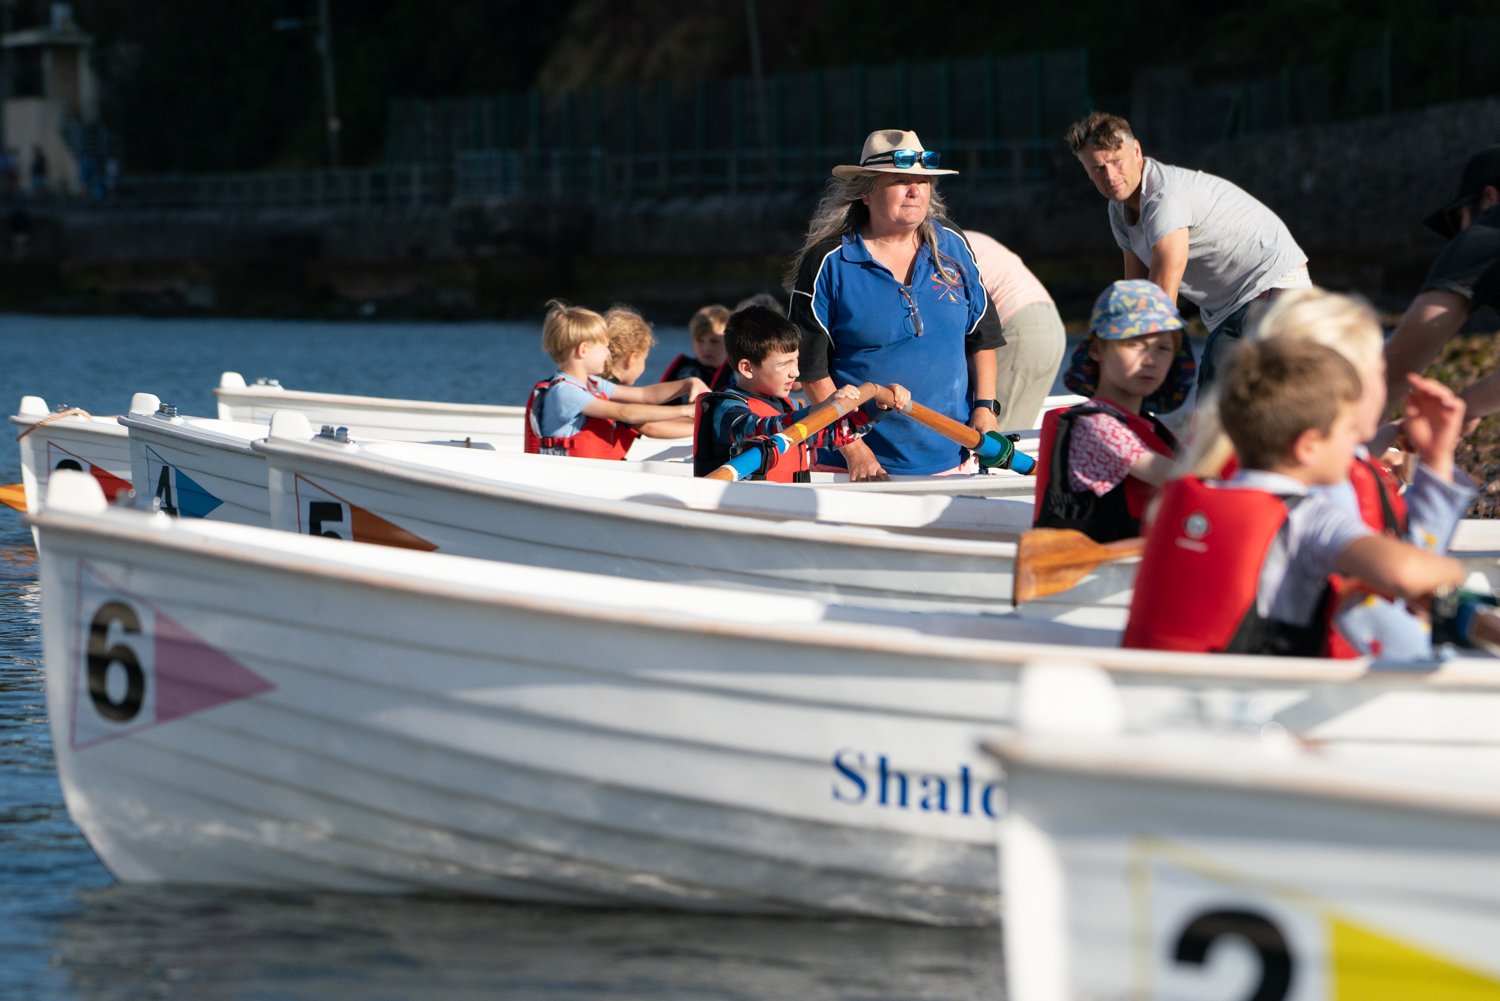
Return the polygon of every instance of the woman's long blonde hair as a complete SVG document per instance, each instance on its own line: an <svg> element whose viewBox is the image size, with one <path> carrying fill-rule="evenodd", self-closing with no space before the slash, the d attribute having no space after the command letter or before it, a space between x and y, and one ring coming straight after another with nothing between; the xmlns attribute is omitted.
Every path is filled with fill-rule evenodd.
<svg viewBox="0 0 1500 1001"><path fill-rule="evenodd" d="M882 174L873 172L847 177L832 176L811 219L804 243L793 259L784 277L784 287L789 291L793 289L807 255L813 248L830 238L858 230L870 220L870 213L862 198L872 192ZM946 216L946 205L940 195L935 178L930 178L930 198L927 215L918 228L919 241L927 246L938 270L945 280L954 281L958 277L956 268L950 270L951 261L939 252L935 219Z"/></svg>
<svg viewBox="0 0 1500 1001"><path fill-rule="evenodd" d="M1332 292L1316 286L1287 291L1279 296L1257 319L1247 335L1258 339L1293 339L1320 343L1341 353L1359 372L1361 380L1374 378L1384 350L1384 338L1377 314L1363 297ZM1174 467L1174 476L1217 477L1234 451L1222 429L1218 394L1212 391L1200 401L1193 416L1192 441Z"/></svg>

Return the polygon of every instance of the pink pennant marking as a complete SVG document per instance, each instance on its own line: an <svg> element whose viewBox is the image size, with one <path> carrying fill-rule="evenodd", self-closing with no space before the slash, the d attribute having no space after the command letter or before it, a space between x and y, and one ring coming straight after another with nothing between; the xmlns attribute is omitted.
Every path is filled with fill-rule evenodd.
<svg viewBox="0 0 1500 1001"><path fill-rule="evenodd" d="M158 610L155 627L156 723L162 723L226 703L260 694L273 689L274 685L222 652L208 645Z"/></svg>

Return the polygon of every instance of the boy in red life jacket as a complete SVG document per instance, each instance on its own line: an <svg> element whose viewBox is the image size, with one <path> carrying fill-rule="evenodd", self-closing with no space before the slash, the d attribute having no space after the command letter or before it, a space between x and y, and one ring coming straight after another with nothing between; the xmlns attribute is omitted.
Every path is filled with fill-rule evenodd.
<svg viewBox="0 0 1500 1001"><path fill-rule="evenodd" d="M1462 401L1443 384L1412 374L1402 427L1415 460L1410 484L1403 487L1364 446L1358 448L1345 481L1317 489L1352 514L1358 515L1372 530L1399 538L1435 552L1444 553L1476 491L1470 479L1455 466L1453 451L1460 437L1464 418ZM1358 406L1362 439L1373 440L1386 407L1384 339L1377 315L1365 300L1309 286L1284 293L1254 322L1253 333L1257 339L1296 339L1323 344L1341 353L1359 372L1363 388ZM1347 647L1335 640L1334 656L1352 656L1361 651L1399 659L1421 659L1431 651L1431 635L1426 622L1412 618L1402 604L1336 577L1332 583L1340 609L1336 623L1337 633L1352 643ZM1232 446L1220 430L1216 398L1209 393L1194 415L1195 439L1178 467L1209 478L1221 478L1232 470Z"/></svg>
<svg viewBox="0 0 1500 1001"><path fill-rule="evenodd" d="M733 380L732 364L727 360L724 340L726 325L732 311L720 304L710 304L699 309L689 321L689 333L693 350L693 355L680 354L668 365L661 378L663 382L688 377L698 377L714 391L725 389ZM688 402L686 397L670 401L674 403Z"/></svg>
<svg viewBox="0 0 1500 1001"><path fill-rule="evenodd" d="M1195 379L1193 354L1183 338L1184 323L1173 301L1153 282L1139 279L1115 281L1098 297L1093 310L1090 335L1075 350L1063 381L1071 391L1091 398L1088 403L1046 413L1041 427L1034 522L1037 527L1077 529L1101 543L1140 535L1142 515L1157 486L1168 479L1178 447L1175 437L1154 415L1180 407Z"/></svg>
<svg viewBox="0 0 1500 1001"><path fill-rule="evenodd" d="M525 452L623 460L639 431L633 425L691 417L692 405L666 406L663 401L684 393L694 398L707 391L705 384L693 377L647 387L621 386L599 377L610 359L608 329L605 319L598 312L552 300L543 328L543 346L559 367L554 377L535 384L526 405Z"/></svg>
<svg viewBox="0 0 1500 1001"><path fill-rule="evenodd" d="M731 315L724 337L728 361L736 376L730 388L707 394L697 399L694 438L694 476L705 476L737 455L746 440L780 433L804 418L811 408L795 409L787 397L799 375L797 364L801 341L800 329L775 309L752 304ZM789 451L771 458L771 465L751 478L783 482L807 482L810 451L824 444L833 447L845 444L884 416L882 407L874 400ZM910 393L898 384L888 386L899 410L910 404ZM857 399L858 388L846 385L833 394L844 399Z"/></svg>
<svg viewBox="0 0 1500 1001"><path fill-rule="evenodd" d="M1124 646L1174 650L1318 656L1330 650L1332 606L1330 574L1356 577L1375 590L1411 601L1459 584L1465 576L1460 562L1379 533L1315 487L1340 483L1346 476L1365 422L1360 412L1361 380L1353 364L1331 347L1294 339L1244 340L1218 382L1220 419L1242 466L1228 481L1208 482L1192 477L1171 481L1163 488L1137 576Z"/></svg>

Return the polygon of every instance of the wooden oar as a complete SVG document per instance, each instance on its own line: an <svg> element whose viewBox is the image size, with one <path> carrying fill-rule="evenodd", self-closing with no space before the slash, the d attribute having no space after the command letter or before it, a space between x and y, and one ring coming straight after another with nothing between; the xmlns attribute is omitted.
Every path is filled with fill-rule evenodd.
<svg viewBox="0 0 1500 1001"><path fill-rule="evenodd" d="M1023 475L1029 475L1034 471L1035 461L1032 457L1015 449L1014 440L998 433L982 434L972 428L913 401L905 413L914 420L973 451L986 468L1006 468Z"/></svg>
<svg viewBox="0 0 1500 1001"><path fill-rule="evenodd" d="M1075 530L1042 528L1021 533L1017 543L1013 577L1013 606L1061 592L1075 586L1100 564L1141 555L1145 541L1138 537L1102 544Z"/></svg>
<svg viewBox="0 0 1500 1001"><path fill-rule="evenodd" d="M889 389L870 383L863 383L859 388L859 398L851 400L831 397L807 414L802 421L783 432L761 441L749 442L744 451L709 474L705 478L731 482L747 478L761 468L766 449L774 449L779 455L824 429L872 398L881 398L890 404Z"/></svg>
<svg viewBox="0 0 1500 1001"><path fill-rule="evenodd" d="M24 513L27 510L24 483L14 483L7 485L0 485L0 502L13 509Z"/></svg>

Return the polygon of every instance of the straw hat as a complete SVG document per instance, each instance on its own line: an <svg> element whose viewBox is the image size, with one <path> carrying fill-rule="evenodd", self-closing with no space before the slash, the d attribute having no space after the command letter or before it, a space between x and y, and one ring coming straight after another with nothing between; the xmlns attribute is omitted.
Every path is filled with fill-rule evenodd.
<svg viewBox="0 0 1500 1001"><path fill-rule="evenodd" d="M864 143L859 164L835 166L832 172L835 177L845 178L874 173L890 173L926 176L957 174L956 170L926 167L921 164L920 154L927 152L915 132L891 129L870 132ZM917 162L905 167L897 167L893 161L893 154L899 151L918 153Z"/></svg>

